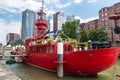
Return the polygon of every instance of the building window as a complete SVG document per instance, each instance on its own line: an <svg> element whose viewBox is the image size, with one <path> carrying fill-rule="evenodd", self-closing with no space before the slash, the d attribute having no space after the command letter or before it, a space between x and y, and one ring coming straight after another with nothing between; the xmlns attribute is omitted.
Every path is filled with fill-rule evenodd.
<svg viewBox="0 0 120 80"><path fill-rule="evenodd" d="M108 22L106 22L105 25L108 25Z"/></svg>
<svg viewBox="0 0 120 80"><path fill-rule="evenodd" d="M102 22L102 25L104 25L104 22Z"/></svg>
<svg viewBox="0 0 120 80"><path fill-rule="evenodd" d="M108 30L108 27L106 25L105 29Z"/></svg>
<svg viewBox="0 0 120 80"><path fill-rule="evenodd" d="M105 13L105 16L107 16L107 13Z"/></svg>
<svg viewBox="0 0 120 80"><path fill-rule="evenodd" d="M102 21L104 21L104 18L102 18Z"/></svg>
<svg viewBox="0 0 120 80"><path fill-rule="evenodd" d="M102 14L102 18L104 15L105 14Z"/></svg>
<svg viewBox="0 0 120 80"><path fill-rule="evenodd" d="M107 17L104 19L107 20Z"/></svg>

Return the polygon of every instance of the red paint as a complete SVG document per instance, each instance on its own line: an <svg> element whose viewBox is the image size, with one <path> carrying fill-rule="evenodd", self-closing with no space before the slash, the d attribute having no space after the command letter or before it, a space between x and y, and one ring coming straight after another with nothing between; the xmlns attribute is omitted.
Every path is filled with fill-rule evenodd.
<svg viewBox="0 0 120 80"><path fill-rule="evenodd" d="M120 14L117 14L109 16L109 19L120 19Z"/></svg>

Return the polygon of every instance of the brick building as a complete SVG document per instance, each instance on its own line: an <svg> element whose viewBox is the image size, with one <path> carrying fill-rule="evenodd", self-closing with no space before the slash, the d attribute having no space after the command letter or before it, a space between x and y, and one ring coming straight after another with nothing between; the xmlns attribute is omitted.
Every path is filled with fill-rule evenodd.
<svg viewBox="0 0 120 80"><path fill-rule="evenodd" d="M88 30L92 28L94 28L94 29L98 28L98 21L100 20L97 19L95 20L93 20L86 23L83 23L79 26L82 28L86 30Z"/></svg>
<svg viewBox="0 0 120 80"><path fill-rule="evenodd" d="M120 2L118 3L117 3L109 7L105 7L100 10L99 13L99 26L102 26L107 32L108 42L109 40L112 44L112 46L120 46L120 34L115 34L114 32L115 24L114 20L110 20L109 17L110 15L119 14L120 12ZM117 24L120 28L120 20L117 20Z"/></svg>
<svg viewBox="0 0 120 80"><path fill-rule="evenodd" d="M120 2L118 3L117 3L109 7L105 7L100 10L99 11L99 19L93 20L86 23L84 23L84 25L79 26L86 30L88 30L92 28L97 28L101 27L105 29L107 33L108 41L110 41L112 44L112 46L119 46L120 48L120 34L115 34L114 32L115 24L114 20L110 20L109 17L110 15L119 14L120 14ZM117 20L117 26L119 26L120 28L120 20Z"/></svg>

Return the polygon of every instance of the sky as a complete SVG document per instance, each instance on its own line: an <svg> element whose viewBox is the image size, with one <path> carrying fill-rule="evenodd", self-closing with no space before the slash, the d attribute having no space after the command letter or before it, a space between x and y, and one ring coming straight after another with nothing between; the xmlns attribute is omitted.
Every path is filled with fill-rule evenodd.
<svg viewBox="0 0 120 80"><path fill-rule="evenodd" d="M113 5L118 2L120 2L120 0L44 0L44 11L46 12L47 16L50 16L51 18L50 20L51 24L51 28L52 26L52 20L54 19L52 19L53 14L59 11L64 12L65 16L71 15L75 15L76 20L77 19L80 19L80 23L85 22L89 22L87 21L93 20L98 18L98 13L100 9L104 7L108 7ZM9 33L16 33L20 34L21 30L21 28L22 22L21 24L22 16L22 12L27 9L30 9L36 12L38 12L40 10L41 4L41 0L0 0L0 43L5 44L6 44L6 35Z"/></svg>

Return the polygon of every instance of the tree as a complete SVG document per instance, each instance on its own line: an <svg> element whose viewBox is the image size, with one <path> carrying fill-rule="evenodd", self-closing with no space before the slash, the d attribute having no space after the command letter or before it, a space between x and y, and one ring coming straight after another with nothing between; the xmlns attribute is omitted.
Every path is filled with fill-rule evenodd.
<svg viewBox="0 0 120 80"><path fill-rule="evenodd" d="M90 29L88 34L89 40L94 41L98 41L98 34L96 30L97 29Z"/></svg>
<svg viewBox="0 0 120 80"><path fill-rule="evenodd" d="M98 28L100 29L90 29L88 36L89 36L89 40L96 41L101 41L99 42L106 41L107 41L107 35L106 31L102 28Z"/></svg>
<svg viewBox="0 0 120 80"><path fill-rule="evenodd" d="M77 37L77 27L80 21L81 20L73 20L75 21L70 21L64 22L66 23L62 25L62 28L63 32L66 36L65 37L62 33L61 36L62 38L66 38L67 35L69 38L76 39Z"/></svg>
<svg viewBox="0 0 120 80"><path fill-rule="evenodd" d="M87 42L88 40L88 35L86 31L85 30L81 30L80 33L80 42Z"/></svg>
<svg viewBox="0 0 120 80"><path fill-rule="evenodd" d="M101 41L107 41L107 33L103 28L99 28L98 30L97 28L98 40L99 41L103 42Z"/></svg>

